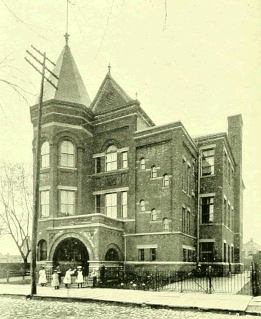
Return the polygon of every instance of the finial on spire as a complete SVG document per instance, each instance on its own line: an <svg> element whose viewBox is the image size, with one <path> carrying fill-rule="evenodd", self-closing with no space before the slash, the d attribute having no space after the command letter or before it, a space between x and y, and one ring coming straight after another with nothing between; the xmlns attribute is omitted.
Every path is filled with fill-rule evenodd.
<svg viewBox="0 0 261 319"><path fill-rule="evenodd" d="M108 74L112 73L111 72L111 66L109 62L108 69Z"/></svg>
<svg viewBox="0 0 261 319"><path fill-rule="evenodd" d="M136 91L135 95L135 99L139 98L138 97L138 93Z"/></svg>
<svg viewBox="0 0 261 319"><path fill-rule="evenodd" d="M64 36L65 37L66 45L68 45L69 37L70 35L66 32Z"/></svg>

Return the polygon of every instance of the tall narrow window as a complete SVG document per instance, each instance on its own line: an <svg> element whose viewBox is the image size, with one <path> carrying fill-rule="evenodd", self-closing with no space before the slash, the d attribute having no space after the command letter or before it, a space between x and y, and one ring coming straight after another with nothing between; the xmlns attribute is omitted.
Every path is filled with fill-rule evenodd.
<svg viewBox="0 0 261 319"><path fill-rule="evenodd" d="M155 166L153 165L151 168L151 178L156 178L157 176L157 170Z"/></svg>
<svg viewBox="0 0 261 319"><path fill-rule="evenodd" d="M70 141L66 140L61 143L61 152L60 163L62 167L71 167L69 168L75 167L75 148L73 144Z"/></svg>
<svg viewBox="0 0 261 319"><path fill-rule="evenodd" d="M202 176L214 175L214 162L215 150L213 149L202 150Z"/></svg>
<svg viewBox="0 0 261 319"><path fill-rule="evenodd" d="M185 159L183 157L182 162L182 188L185 192L186 190L186 184L187 186L186 182L187 176L186 178L187 174L187 164Z"/></svg>
<svg viewBox="0 0 261 319"><path fill-rule="evenodd" d="M140 261L144 261L144 249L139 249L138 252L138 260Z"/></svg>
<svg viewBox="0 0 261 319"><path fill-rule="evenodd" d="M227 225L230 229L231 225L231 211L230 204L228 203L227 218Z"/></svg>
<svg viewBox="0 0 261 319"><path fill-rule="evenodd" d="M47 191L41 191L40 194L41 195L40 200L40 214L41 218L44 218L49 217L49 190Z"/></svg>
<svg viewBox="0 0 261 319"><path fill-rule="evenodd" d="M163 221L163 230L165 231L169 231L170 227L169 226L169 222L168 218L164 218Z"/></svg>
<svg viewBox="0 0 261 319"><path fill-rule="evenodd" d="M45 141L42 145L41 150L41 167L44 168L49 167L50 165L49 161L50 159L50 151L49 142Z"/></svg>
<svg viewBox="0 0 261 319"><path fill-rule="evenodd" d="M145 210L145 202L146 201L142 200L140 202L140 211L144 212Z"/></svg>
<svg viewBox="0 0 261 319"><path fill-rule="evenodd" d="M235 247L231 246L231 262L234 263L234 248Z"/></svg>
<svg viewBox="0 0 261 319"><path fill-rule="evenodd" d="M101 195L96 195L95 198L95 206L96 212L97 214L101 213Z"/></svg>
<svg viewBox="0 0 261 319"><path fill-rule="evenodd" d="M224 209L223 207L224 213L224 223L226 226L227 222L227 202L225 198L224 199L223 205Z"/></svg>
<svg viewBox="0 0 261 319"><path fill-rule="evenodd" d="M169 185L169 178L168 174L164 174L163 177L163 187L168 187Z"/></svg>
<svg viewBox="0 0 261 319"><path fill-rule="evenodd" d="M191 174L191 167L189 164L187 167L187 193L189 196L190 192L190 188L191 184L190 186Z"/></svg>
<svg viewBox="0 0 261 319"><path fill-rule="evenodd" d="M47 260L47 242L45 240L41 240L38 244L38 252L39 252L38 256L38 260L40 261Z"/></svg>
<svg viewBox="0 0 261 319"><path fill-rule="evenodd" d="M203 262L213 262L214 260L214 242L203 242L201 243L200 244L200 261Z"/></svg>
<svg viewBox="0 0 261 319"><path fill-rule="evenodd" d="M224 258L223 259L225 263L227 260L227 245L228 244L224 243Z"/></svg>
<svg viewBox="0 0 261 319"><path fill-rule="evenodd" d="M60 215L63 216L70 216L75 214L75 192L73 191L61 190L60 193Z"/></svg>
<svg viewBox="0 0 261 319"><path fill-rule="evenodd" d="M106 152L106 171L110 171L118 169L117 168L117 150L116 146L112 145L110 146L109 146Z"/></svg>
<svg viewBox="0 0 261 319"><path fill-rule="evenodd" d="M183 262L187 262L188 261L187 258L187 249L183 248Z"/></svg>
<svg viewBox="0 0 261 319"><path fill-rule="evenodd" d="M202 205L201 206L202 213L201 220L202 224L204 224L213 223L214 219L214 197L205 197L201 198L201 200Z"/></svg>
<svg viewBox="0 0 261 319"><path fill-rule="evenodd" d="M125 191L126 192L121 192L121 212L122 218L127 218L127 192Z"/></svg>
<svg viewBox="0 0 261 319"><path fill-rule="evenodd" d="M96 173L100 173L101 171L101 159L102 158L99 157L95 158L95 171Z"/></svg>
<svg viewBox="0 0 261 319"><path fill-rule="evenodd" d="M152 209L151 212L151 221L156 221L157 219L157 214L156 209Z"/></svg>
<svg viewBox="0 0 261 319"><path fill-rule="evenodd" d="M156 261L156 248L150 248L150 260L152 261Z"/></svg>
<svg viewBox="0 0 261 319"><path fill-rule="evenodd" d="M141 170L145 170L145 160L146 159L142 158L140 160L140 168Z"/></svg>
<svg viewBox="0 0 261 319"><path fill-rule="evenodd" d="M182 207L182 232L185 233L186 231L186 208L184 207Z"/></svg>
<svg viewBox="0 0 261 319"><path fill-rule="evenodd" d="M109 194L106 194L106 214L108 217L117 218L117 193L113 193Z"/></svg>
<svg viewBox="0 0 261 319"><path fill-rule="evenodd" d="M121 153L121 168L127 168L128 166L128 153L129 152L125 151Z"/></svg>
<svg viewBox="0 0 261 319"><path fill-rule="evenodd" d="M190 218L191 214L189 210L187 210L187 214L186 227L186 233L189 234L190 234Z"/></svg>
<svg viewBox="0 0 261 319"><path fill-rule="evenodd" d="M224 168L223 166L224 177L227 178L227 155L225 151L224 154Z"/></svg>
<svg viewBox="0 0 261 319"><path fill-rule="evenodd" d="M229 185L231 181L231 164L229 160L228 162L228 176L227 177Z"/></svg>

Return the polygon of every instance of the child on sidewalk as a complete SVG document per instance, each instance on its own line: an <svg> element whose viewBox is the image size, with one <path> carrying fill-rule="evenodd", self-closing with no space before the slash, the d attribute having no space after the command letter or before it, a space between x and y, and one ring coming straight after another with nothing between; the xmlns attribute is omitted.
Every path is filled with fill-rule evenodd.
<svg viewBox="0 0 261 319"><path fill-rule="evenodd" d="M65 288L69 288L69 284L71 284L71 275L75 273L75 270L72 270L70 267L66 272L63 282L65 284Z"/></svg>
<svg viewBox="0 0 261 319"><path fill-rule="evenodd" d="M76 282L78 285L78 289L80 285L82 289L83 286L82 286L84 282L83 276L82 267L83 266L79 266L77 267L76 278Z"/></svg>
<svg viewBox="0 0 261 319"><path fill-rule="evenodd" d="M45 268L42 266L39 272L39 284L41 284L41 286L46 286L47 282L46 273Z"/></svg>
<svg viewBox="0 0 261 319"><path fill-rule="evenodd" d="M56 269L55 271L54 269L54 274L53 272L51 286L55 288L53 289L59 289L59 276Z"/></svg>

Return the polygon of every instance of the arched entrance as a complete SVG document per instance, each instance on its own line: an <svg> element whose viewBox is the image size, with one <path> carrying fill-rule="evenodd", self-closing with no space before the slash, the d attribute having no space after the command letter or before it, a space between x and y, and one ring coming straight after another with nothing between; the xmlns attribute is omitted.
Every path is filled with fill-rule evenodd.
<svg viewBox="0 0 261 319"><path fill-rule="evenodd" d="M55 267L59 264L63 272L70 267L75 268L78 266L82 266L84 270L85 275L87 276L89 271L89 254L87 249L84 244L80 240L76 238L71 237L63 240L58 244L56 248L53 257L54 268Z"/></svg>

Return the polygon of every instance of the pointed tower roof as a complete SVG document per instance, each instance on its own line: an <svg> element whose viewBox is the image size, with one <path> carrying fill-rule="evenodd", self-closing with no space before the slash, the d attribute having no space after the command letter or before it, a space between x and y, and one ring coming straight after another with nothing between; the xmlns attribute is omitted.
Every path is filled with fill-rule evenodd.
<svg viewBox="0 0 261 319"><path fill-rule="evenodd" d="M109 70L96 95L91 105L91 107L92 111L96 114L98 114L115 109L116 109L121 106L123 106L129 103L134 100L120 87L120 85L112 78L110 70L110 64L109 66Z"/></svg>
<svg viewBox="0 0 261 319"><path fill-rule="evenodd" d="M74 103L82 104L88 107L91 103L91 101L84 84L75 62L68 44L66 44L58 59L56 64L52 72L59 77L58 81L54 76L50 75L49 79L58 87L57 91L50 83L46 82L44 92L43 101L51 100L52 99Z"/></svg>

